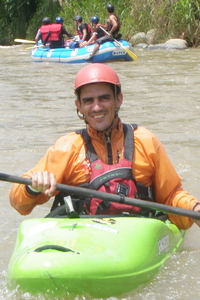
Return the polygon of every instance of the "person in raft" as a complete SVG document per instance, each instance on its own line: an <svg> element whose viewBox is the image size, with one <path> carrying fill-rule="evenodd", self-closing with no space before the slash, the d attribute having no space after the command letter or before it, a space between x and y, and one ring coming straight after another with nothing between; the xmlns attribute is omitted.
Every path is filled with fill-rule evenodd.
<svg viewBox="0 0 200 300"><path fill-rule="evenodd" d="M92 33L91 38L87 41L84 42L84 46L87 46L94 43L100 38L106 35L106 33L99 27L103 26L103 25L99 23L99 18L96 16L92 16L90 20L92 24L92 29L91 27Z"/></svg>
<svg viewBox="0 0 200 300"><path fill-rule="evenodd" d="M84 47L84 42L88 41L91 37L92 32L91 29L90 25L86 23L83 23L83 18L80 16L78 15L74 17L74 25L75 23L77 33L79 37L79 41L74 42L71 43L70 48L75 48Z"/></svg>
<svg viewBox="0 0 200 300"><path fill-rule="evenodd" d="M120 81L116 72L106 64L94 63L85 66L77 73L74 86L76 98L75 105L78 115L85 123L85 128L68 134L58 139L47 151L46 155L40 160L36 166L22 176L32 178L32 185L14 184L10 192L10 203L21 215L29 215L36 205L41 205L57 194L56 187L57 183L78 187L84 184L90 188L114 194L119 194L122 198L126 196L141 199L146 199L163 204L200 212L200 202L182 188L181 180L169 159L162 144L156 136L148 130L135 124L123 124L119 116L119 111L123 101ZM119 214L123 212L137 214L148 214L143 209L129 205L93 198L79 201L83 204L84 213L92 215ZM200 226L200 221L181 216L169 214L168 219L182 229L188 229L195 222Z"/></svg>
<svg viewBox="0 0 200 300"><path fill-rule="evenodd" d="M52 49L59 48L63 48L65 47L64 43L64 39L63 35L65 35L70 38L74 37L69 33L68 33L63 24L63 18L58 16L55 20L56 23L51 24L49 27L49 31L43 43L45 46L48 41L50 42L50 48Z"/></svg>
<svg viewBox="0 0 200 300"><path fill-rule="evenodd" d="M95 42L95 45L93 50L85 59L87 62L92 61L95 54L96 54L100 47L100 45L108 41L113 41L113 38L118 40L119 39L123 36L119 33L120 27L120 21L119 17L115 14L114 13L114 5L110 4L109 3L106 7L109 16L106 24L106 25L99 24L98 26L95 26L95 32L96 30L100 34L97 38ZM100 27L101 27L108 32L107 33L106 35L104 31L104 36L102 35L101 34L101 31L99 31ZM99 26L99 30L98 28Z"/></svg>
<svg viewBox="0 0 200 300"><path fill-rule="evenodd" d="M43 25L39 28L35 37L36 45L38 45L39 40L41 40L43 44L44 40L45 42L46 37L49 32L51 21L49 17L44 17L42 21ZM49 39L46 40L49 41Z"/></svg>

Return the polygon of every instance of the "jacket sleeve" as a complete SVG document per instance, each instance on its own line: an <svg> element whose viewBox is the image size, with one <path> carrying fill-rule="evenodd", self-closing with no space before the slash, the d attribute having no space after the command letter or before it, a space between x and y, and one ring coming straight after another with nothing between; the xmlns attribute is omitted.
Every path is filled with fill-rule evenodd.
<svg viewBox="0 0 200 300"><path fill-rule="evenodd" d="M61 30L62 34L63 34L67 35L69 38L74 37L69 33L68 32L64 26L62 26L62 32Z"/></svg>
<svg viewBox="0 0 200 300"><path fill-rule="evenodd" d="M83 165L85 160L85 149L83 145L82 138L78 135L74 134L70 134L66 136L61 138L57 141L55 145L49 148L46 154L38 163L35 167L22 176L30 178L32 173L42 171L48 171L55 174L57 183L68 184L73 186L77 186L82 183L88 181L88 176L85 172ZM25 215L29 214L33 209L37 205L43 204L49 200L49 197L42 193L35 195L30 195L27 191L25 185L21 184L14 184L11 190L9 195L11 204L20 214Z"/></svg>
<svg viewBox="0 0 200 300"><path fill-rule="evenodd" d="M143 128L139 128L135 132L135 161L134 159L135 176L137 181L149 186L153 184L154 189L156 198L156 202L163 204L186 209L192 210L198 201L195 197L192 196L186 191L182 188L181 180L174 167L169 159L163 146L157 137L147 130ZM176 224L180 229L186 229L190 227L193 223L191 219L187 217L183 217L175 215L168 215L168 216L172 223Z"/></svg>

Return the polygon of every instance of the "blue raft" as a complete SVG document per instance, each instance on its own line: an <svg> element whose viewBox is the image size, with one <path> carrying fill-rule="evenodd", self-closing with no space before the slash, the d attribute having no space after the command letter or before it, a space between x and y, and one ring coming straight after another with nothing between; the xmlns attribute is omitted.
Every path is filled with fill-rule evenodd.
<svg viewBox="0 0 200 300"><path fill-rule="evenodd" d="M69 49L71 48L63 48L51 49L48 47L41 47L31 50L31 57L33 61L40 62L45 62L43 61L52 62L75 63L85 63L88 56L93 50L95 44L91 44L91 45L81 48ZM94 56L92 62L97 63L101 63L109 61L134 61L129 55L123 48L124 47L129 50L133 51L132 47L128 42L124 40L120 40L117 44L115 41L109 41L100 45L98 52ZM123 47L120 47L119 42L121 43Z"/></svg>

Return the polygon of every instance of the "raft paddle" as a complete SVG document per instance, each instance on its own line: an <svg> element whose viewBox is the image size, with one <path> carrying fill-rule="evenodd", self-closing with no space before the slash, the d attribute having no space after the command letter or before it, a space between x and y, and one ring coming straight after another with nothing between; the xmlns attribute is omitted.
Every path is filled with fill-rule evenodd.
<svg viewBox="0 0 200 300"><path fill-rule="evenodd" d="M76 187L68 185L61 184L57 184L57 191L72 195L93 197L104 200L114 202L126 204L143 208L153 209L164 213L182 216L196 219L200 220L200 213L198 212L186 209L174 207L167 205L157 203L144 200L127 197L114 194L111 194L98 191L80 187ZM3 173L0 173L0 180L15 183L29 185L33 184L30 178L21 177L7 174Z"/></svg>
<svg viewBox="0 0 200 300"><path fill-rule="evenodd" d="M29 43L27 44L34 43L35 45L36 42L32 40L20 39L15 39L14 42L21 43Z"/></svg>
<svg viewBox="0 0 200 300"><path fill-rule="evenodd" d="M42 45L35 46L26 48L24 49L27 50L35 49L38 48L46 46L42 44Z"/></svg>
<svg viewBox="0 0 200 300"><path fill-rule="evenodd" d="M138 59L137 55L134 53L129 49L128 49L121 44L120 42L113 38L113 39L120 47L124 49L131 58L135 61L139 60ZM108 36L109 34L105 29L100 26L99 26Z"/></svg>

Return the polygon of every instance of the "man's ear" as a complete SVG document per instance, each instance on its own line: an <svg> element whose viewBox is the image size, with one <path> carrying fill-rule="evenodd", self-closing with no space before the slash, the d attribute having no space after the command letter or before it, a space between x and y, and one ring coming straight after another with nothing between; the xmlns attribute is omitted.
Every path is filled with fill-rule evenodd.
<svg viewBox="0 0 200 300"><path fill-rule="evenodd" d="M119 93L117 97L117 103L116 104L117 108L120 108L123 102L123 97L122 93Z"/></svg>
<svg viewBox="0 0 200 300"><path fill-rule="evenodd" d="M76 108L77 106L78 111L80 111L80 109L81 105L80 107L80 102L77 98L75 101Z"/></svg>

